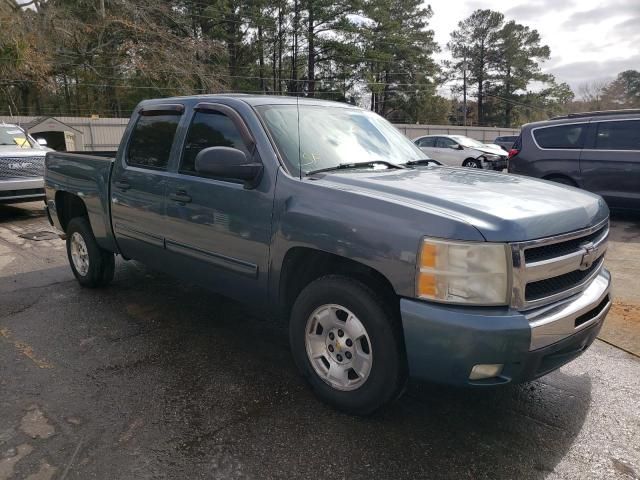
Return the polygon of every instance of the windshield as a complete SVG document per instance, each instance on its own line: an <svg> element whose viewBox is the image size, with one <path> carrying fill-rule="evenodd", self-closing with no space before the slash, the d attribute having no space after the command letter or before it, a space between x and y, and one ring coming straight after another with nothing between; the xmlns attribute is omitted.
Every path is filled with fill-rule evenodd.
<svg viewBox="0 0 640 480"><path fill-rule="evenodd" d="M485 144L482 143L476 140L469 137L463 136L451 136L452 140L453 139L458 143L466 147L476 148L479 147L485 147Z"/></svg>
<svg viewBox="0 0 640 480"><path fill-rule="evenodd" d="M266 105L256 107L291 173L304 175L312 171L335 167L341 164L372 162L377 161L400 164L425 158L425 154L388 122L378 115L358 109L304 105L299 105L299 114L296 105ZM298 116L301 122L298 127Z"/></svg>
<svg viewBox="0 0 640 480"><path fill-rule="evenodd" d="M33 146L27 135L20 128L7 126L0 126L0 146L17 146L21 148L33 148Z"/></svg>

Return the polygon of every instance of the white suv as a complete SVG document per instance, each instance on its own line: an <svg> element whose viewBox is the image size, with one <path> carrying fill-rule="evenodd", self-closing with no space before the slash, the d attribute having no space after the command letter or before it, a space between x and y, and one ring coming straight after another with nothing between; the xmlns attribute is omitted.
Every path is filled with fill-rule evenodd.
<svg viewBox="0 0 640 480"><path fill-rule="evenodd" d="M413 139L414 143L430 157L447 166L463 166L477 168L496 170L504 170L507 166L507 153L498 146L494 145L483 144L469 137L456 135L429 135Z"/></svg>

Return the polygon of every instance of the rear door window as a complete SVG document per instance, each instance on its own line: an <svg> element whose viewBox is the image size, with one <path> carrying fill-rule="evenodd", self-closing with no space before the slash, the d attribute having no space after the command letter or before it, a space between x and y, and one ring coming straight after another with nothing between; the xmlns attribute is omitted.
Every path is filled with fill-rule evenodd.
<svg viewBox="0 0 640 480"><path fill-rule="evenodd" d="M175 134L180 120L180 116L175 114L161 114L159 115L141 115L138 120L132 132L127 152L126 161L128 165L145 168L160 170L166 170L169 160Z"/></svg>
<svg viewBox="0 0 640 480"><path fill-rule="evenodd" d="M445 137L438 137L438 139L435 145L439 148L447 148L452 146L456 146L457 144L455 141L449 138Z"/></svg>
<svg viewBox="0 0 640 480"><path fill-rule="evenodd" d="M630 120L626 121L598 122L596 132L595 149L602 150L640 150L640 120Z"/></svg>
<svg viewBox="0 0 640 480"><path fill-rule="evenodd" d="M426 137L428 138L423 138L418 141L418 146L421 147L434 147L435 145L435 137Z"/></svg>
<svg viewBox="0 0 640 480"><path fill-rule="evenodd" d="M538 128L533 131L533 135L537 143L541 148L552 149L581 149L584 141L584 133L586 129L586 124L572 124L568 125L561 125L549 127Z"/></svg>

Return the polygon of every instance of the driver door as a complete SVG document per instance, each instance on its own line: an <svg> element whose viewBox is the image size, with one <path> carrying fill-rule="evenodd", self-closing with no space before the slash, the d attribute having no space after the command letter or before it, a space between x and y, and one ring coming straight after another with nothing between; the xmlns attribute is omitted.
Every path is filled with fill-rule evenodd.
<svg viewBox="0 0 640 480"><path fill-rule="evenodd" d="M273 194L268 182L263 181L255 188L247 189L240 180L210 178L195 170L195 157L204 148L220 146L236 148L246 154L248 163L260 161L254 140L239 114L229 106L209 103L200 103L196 107L188 129L176 172L168 183L166 243L166 247L174 263L173 270L204 286L215 285L216 291L233 298L255 298L266 289Z"/></svg>

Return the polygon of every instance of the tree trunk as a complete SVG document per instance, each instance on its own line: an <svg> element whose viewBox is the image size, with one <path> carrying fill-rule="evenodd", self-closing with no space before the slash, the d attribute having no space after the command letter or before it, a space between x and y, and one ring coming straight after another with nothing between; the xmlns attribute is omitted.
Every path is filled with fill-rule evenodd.
<svg viewBox="0 0 640 480"><path fill-rule="evenodd" d="M266 91L266 84L264 76L265 74L265 59L264 52L263 33L262 20L260 17L257 31L258 39L259 61L259 71L260 89L264 94Z"/></svg>
<svg viewBox="0 0 640 480"><path fill-rule="evenodd" d="M299 90L298 87L297 63L298 49L298 41L299 19L299 0L294 0L293 34L292 45L290 85L290 91L295 92L296 96Z"/></svg>
<svg viewBox="0 0 640 480"><path fill-rule="evenodd" d="M308 53L308 97L314 97L315 93L315 63L316 59L314 42L315 38L315 34L313 0L308 0L308 27L307 31Z"/></svg>
<svg viewBox="0 0 640 480"><path fill-rule="evenodd" d="M30 110L30 86L26 83L22 83L19 88L20 90L21 102L21 115L30 115L31 111Z"/></svg>
<svg viewBox="0 0 640 480"><path fill-rule="evenodd" d="M282 3L278 9L278 89L278 93L282 94L282 81L283 67L282 63L283 49L283 33L284 15Z"/></svg>

